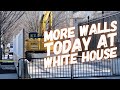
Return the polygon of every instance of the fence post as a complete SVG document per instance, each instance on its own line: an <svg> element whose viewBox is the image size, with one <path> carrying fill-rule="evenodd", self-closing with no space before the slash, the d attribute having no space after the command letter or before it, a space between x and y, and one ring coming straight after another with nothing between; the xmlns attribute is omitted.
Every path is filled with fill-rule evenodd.
<svg viewBox="0 0 120 90"><path fill-rule="evenodd" d="M18 67L17 65L18 69L18 80L20 78L19 75L19 59L18 61Z"/></svg>
<svg viewBox="0 0 120 90"><path fill-rule="evenodd" d="M27 59L24 59L24 64L23 62L24 66L24 78L27 79L31 77L29 77L28 68L28 63Z"/></svg>
<svg viewBox="0 0 120 90"><path fill-rule="evenodd" d="M73 64L71 64L71 79L73 79Z"/></svg>
<svg viewBox="0 0 120 90"><path fill-rule="evenodd" d="M30 78L28 72L28 64L27 66L28 63L26 59L25 58L21 58L20 60L19 58L18 67L18 78L25 79L26 78Z"/></svg>

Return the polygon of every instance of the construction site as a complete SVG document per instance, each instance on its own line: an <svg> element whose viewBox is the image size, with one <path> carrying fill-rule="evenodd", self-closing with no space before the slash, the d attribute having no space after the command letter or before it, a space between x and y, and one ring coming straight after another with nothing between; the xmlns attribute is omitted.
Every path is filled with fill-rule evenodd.
<svg viewBox="0 0 120 90"><path fill-rule="evenodd" d="M120 40L120 15L120 11L1 11L0 14L1 18L0 19L0 37L1 35L0 44L0 79L120 79Z"/></svg>

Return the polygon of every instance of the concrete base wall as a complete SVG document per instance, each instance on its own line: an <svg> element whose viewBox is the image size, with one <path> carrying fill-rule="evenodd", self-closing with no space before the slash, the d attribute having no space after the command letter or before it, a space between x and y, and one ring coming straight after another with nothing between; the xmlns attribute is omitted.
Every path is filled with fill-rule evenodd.
<svg viewBox="0 0 120 90"><path fill-rule="evenodd" d="M18 59L19 59L15 53L13 53L13 58L15 67L17 71L18 74Z"/></svg>

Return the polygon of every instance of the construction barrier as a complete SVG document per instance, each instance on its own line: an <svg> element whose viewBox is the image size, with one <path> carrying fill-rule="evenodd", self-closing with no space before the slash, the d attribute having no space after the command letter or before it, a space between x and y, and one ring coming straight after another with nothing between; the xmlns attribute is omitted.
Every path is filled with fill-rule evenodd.
<svg viewBox="0 0 120 90"><path fill-rule="evenodd" d="M18 60L21 58L23 58L24 52L24 29L22 30L15 36L13 36L13 57L14 63L17 71L18 73Z"/></svg>

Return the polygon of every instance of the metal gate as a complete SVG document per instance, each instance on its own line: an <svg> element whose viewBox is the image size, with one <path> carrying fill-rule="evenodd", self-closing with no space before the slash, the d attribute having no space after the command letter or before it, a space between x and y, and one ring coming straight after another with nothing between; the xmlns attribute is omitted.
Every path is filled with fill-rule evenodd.
<svg viewBox="0 0 120 90"><path fill-rule="evenodd" d="M81 57L77 57L78 63L70 65L66 65L62 66L44 69L44 62L43 58L31 58L31 59L30 63L26 58L23 58L19 59L18 69L19 75L18 73L19 78L25 79L26 78L50 78L54 79L55 78L59 79L66 78L71 79L87 77L105 77L120 76L120 42L120 12L118 13L104 17L94 20L93 20L83 23L78 24L78 29L80 25L96 23L101 22L101 23L106 22L110 23L112 20L116 20L117 22L117 38L115 38L115 44L117 47L117 58L112 59L100 60L93 61L87 62L81 62ZM90 49L95 50L96 50L96 43L98 40L96 35L93 35L92 38L95 38L92 41L90 48ZM79 56L81 56L80 53L79 51ZM79 32L78 33L79 35Z"/></svg>
<svg viewBox="0 0 120 90"><path fill-rule="evenodd" d="M61 79L63 78L67 79L65 78L72 79L77 78L94 77L101 77L116 76L120 75L120 59L118 58L113 59L109 60L105 60L98 62L93 62L81 63L79 58L78 60L78 63L76 64L67 65L56 67L44 69L44 65L43 64L44 62L42 58L31 58L32 61L26 61L28 60L24 58L20 58L22 59L19 59L18 70L18 75L19 79L22 78L20 79L36 78L41 78L56 79L54 78Z"/></svg>

